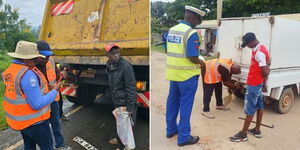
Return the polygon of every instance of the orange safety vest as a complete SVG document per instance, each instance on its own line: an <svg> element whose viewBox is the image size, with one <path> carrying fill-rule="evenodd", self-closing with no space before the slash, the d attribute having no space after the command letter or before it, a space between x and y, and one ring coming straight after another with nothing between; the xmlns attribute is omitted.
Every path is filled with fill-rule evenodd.
<svg viewBox="0 0 300 150"><path fill-rule="evenodd" d="M49 57L49 60L46 65L46 70L47 78L49 82L50 85L52 85L56 83L57 82L56 77L55 67L55 63L52 57ZM59 101L60 99L60 95L58 94L55 99L55 101Z"/></svg>
<svg viewBox="0 0 300 150"><path fill-rule="evenodd" d="M3 107L5 112L7 124L14 130L21 130L26 128L38 122L49 119L51 110L49 104L43 108L39 110L33 110L27 102L26 97L21 89L20 80L26 71L30 69L30 68L24 65L12 63L2 74L4 82L5 88ZM37 68L33 68L32 71L34 71L39 78L40 88L43 92L44 95L49 92L46 79L43 75Z"/></svg>
<svg viewBox="0 0 300 150"><path fill-rule="evenodd" d="M230 73L230 69L233 64L233 61L228 59L213 59L205 62L206 66L205 74L204 78L204 82L207 84L214 84L219 82L223 80L221 80L221 75L218 71L219 64L220 65L221 65L226 68L227 68Z"/></svg>

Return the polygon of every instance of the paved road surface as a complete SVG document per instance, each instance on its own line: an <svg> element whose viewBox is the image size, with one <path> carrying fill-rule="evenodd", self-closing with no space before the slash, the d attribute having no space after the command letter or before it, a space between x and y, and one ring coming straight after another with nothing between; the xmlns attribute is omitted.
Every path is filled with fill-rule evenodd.
<svg viewBox="0 0 300 150"><path fill-rule="evenodd" d="M81 106L74 105L66 101L64 103L64 108L65 112L69 112L75 109L79 110L70 115L70 121L62 121L62 131L65 138L65 144L72 147L75 150L83 150L84 148L73 140L74 136L78 136L84 140L100 150L114 150L118 148L123 149L122 144L116 145L112 145L108 143L109 140L117 135L115 127L115 120L111 112L113 108L112 104L96 102L96 104L91 106L86 106L79 108L77 108ZM149 150L149 117L146 117L147 114L145 110L142 110L138 112L137 123L135 130L136 149L141 150ZM0 150L9 148L17 150L22 150L23 148L22 139L20 133L9 129L0 132Z"/></svg>

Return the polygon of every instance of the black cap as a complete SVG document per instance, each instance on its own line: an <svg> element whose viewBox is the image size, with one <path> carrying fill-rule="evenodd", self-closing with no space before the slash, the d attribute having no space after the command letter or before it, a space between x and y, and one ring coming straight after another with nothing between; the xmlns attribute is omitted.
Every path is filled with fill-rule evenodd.
<svg viewBox="0 0 300 150"><path fill-rule="evenodd" d="M249 32L247 33L242 37L243 43L241 45L242 48L246 47L247 44L257 39L256 38L256 37L254 33L253 32Z"/></svg>
<svg viewBox="0 0 300 150"><path fill-rule="evenodd" d="M41 40L42 41L38 41L36 42L39 53L45 56L49 56L53 55L53 51L52 53L51 48L49 44L45 41Z"/></svg>

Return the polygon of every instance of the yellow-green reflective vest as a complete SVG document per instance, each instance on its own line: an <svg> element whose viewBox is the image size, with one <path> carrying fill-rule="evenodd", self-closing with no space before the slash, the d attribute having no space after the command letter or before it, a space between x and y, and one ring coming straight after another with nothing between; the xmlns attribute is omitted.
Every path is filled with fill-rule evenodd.
<svg viewBox="0 0 300 150"><path fill-rule="evenodd" d="M169 31L167 41L167 64L166 75L166 79L172 81L185 81L194 76L200 74L199 64L194 64L188 59L187 54L187 42L189 38L192 34L196 33L196 30L185 24L181 23L169 29Z"/></svg>

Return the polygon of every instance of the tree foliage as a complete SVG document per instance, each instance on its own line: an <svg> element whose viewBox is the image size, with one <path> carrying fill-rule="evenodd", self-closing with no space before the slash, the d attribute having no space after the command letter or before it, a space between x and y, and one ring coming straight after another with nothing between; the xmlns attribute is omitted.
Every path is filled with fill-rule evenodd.
<svg viewBox="0 0 300 150"><path fill-rule="evenodd" d="M223 13L222 17L246 17L251 16L251 14L259 13L263 13L270 12L271 15L286 14L299 13L300 11L300 1L298 0L283 0L285 1L279 0L225 0L223 6Z"/></svg>
<svg viewBox="0 0 300 150"><path fill-rule="evenodd" d="M156 21L151 28L156 28L152 31L160 31L159 27L168 28L178 23L178 20L182 20L184 15L184 6L189 5L200 9L208 14L202 19L209 20L216 19L217 0L176 0L173 2L163 2L159 1L155 2L151 2L151 15L152 21ZM285 1L279 0L224 0L223 5L222 18L231 17L248 17L256 13L263 13L270 12L271 15L286 14L296 13L300 13L300 0L283 0Z"/></svg>
<svg viewBox="0 0 300 150"><path fill-rule="evenodd" d="M32 41L36 41L36 37L31 33L31 26L28 25L26 20L24 19L20 19L19 16L18 9L12 9L10 5L8 4L4 4L2 0L0 0L0 51L14 51L16 46L17 42L21 40Z"/></svg>

